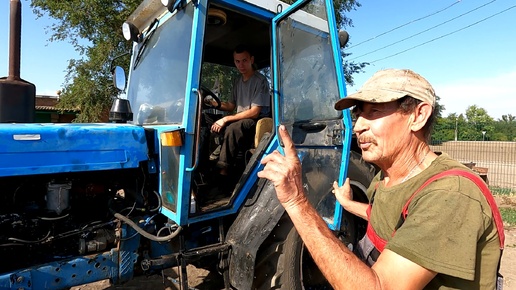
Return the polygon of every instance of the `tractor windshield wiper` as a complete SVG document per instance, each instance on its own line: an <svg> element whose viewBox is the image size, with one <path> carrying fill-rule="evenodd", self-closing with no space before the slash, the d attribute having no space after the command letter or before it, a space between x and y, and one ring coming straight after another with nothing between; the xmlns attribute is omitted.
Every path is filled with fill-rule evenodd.
<svg viewBox="0 0 516 290"><path fill-rule="evenodd" d="M136 68L140 62L144 52L149 42L157 28L159 23L158 19L154 19L154 20L149 27L149 31L147 34L147 36L139 48L138 52L135 59L133 69L137 69Z"/></svg>

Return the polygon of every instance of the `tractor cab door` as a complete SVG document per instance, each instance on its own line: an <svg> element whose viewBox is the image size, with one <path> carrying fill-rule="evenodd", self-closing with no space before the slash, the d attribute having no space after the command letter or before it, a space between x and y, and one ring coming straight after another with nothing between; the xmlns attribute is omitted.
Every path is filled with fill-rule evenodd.
<svg viewBox="0 0 516 290"><path fill-rule="evenodd" d="M340 182L346 177L351 135L351 120L349 111L336 111L333 105L346 94L338 35L332 0L300 0L275 17L272 25L273 41L273 59L275 122L276 127L282 124L286 126L295 144L302 163L305 190L310 200L332 229L339 228L341 209L331 192L334 179Z"/></svg>

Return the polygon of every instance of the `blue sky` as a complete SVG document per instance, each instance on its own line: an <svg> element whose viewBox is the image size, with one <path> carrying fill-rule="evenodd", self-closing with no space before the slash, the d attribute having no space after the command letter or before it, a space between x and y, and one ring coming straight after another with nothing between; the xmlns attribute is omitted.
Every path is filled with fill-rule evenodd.
<svg viewBox="0 0 516 290"><path fill-rule="evenodd" d="M45 28L53 24L53 20L48 17L44 17L37 19L30 6L28 1L24 0L20 0L22 7L22 27L21 50L21 58L20 77L23 79L36 85L36 95L56 95L56 91L60 89L64 83L65 71L67 67L69 59L80 58L71 45L66 42L49 42L50 30ZM0 0L0 77L7 77L9 73L9 36L10 14L10 1Z"/></svg>
<svg viewBox="0 0 516 290"><path fill-rule="evenodd" d="M514 0L451 0L411 1L407 0L385 1L359 0L363 6L347 14L353 20L354 26L347 29L350 35L350 46L346 51L352 53L349 59L358 57L355 61L372 62L379 59L366 68L363 73L355 76L355 86L348 86L348 93L355 92L375 71L386 68L409 68L419 73L431 82L445 107L445 116L451 113L464 113L469 105L476 105L487 110L488 114L497 119L506 114L516 115L516 9ZM69 59L81 57L73 50L71 45L65 42L49 42L48 28L54 21L45 17L36 19L27 1L22 0L21 78L36 84L37 95L55 95L64 82L65 72ZM0 77L8 76L9 1L0 1L0 50ZM403 25L400 29L391 30ZM378 37L359 44L376 36ZM411 48L408 52L399 53Z"/></svg>
<svg viewBox="0 0 516 290"><path fill-rule="evenodd" d="M516 0L447 0L413 1L404 0L390 1L369 1L361 0L362 7L348 14L353 21L354 27L347 29L350 35L350 46L346 51L352 54L349 59L356 57L355 61L368 62L379 60L366 68L365 73L355 76L355 87L348 86L348 94L355 92L376 71L387 68L409 68L422 75L431 83L445 108L444 117L451 113L464 113L469 105L476 105L485 109L495 120L506 114L516 115ZM388 57L413 47L416 48L392 57ZM420 18L425 18L418 21L413 21Z"/></svg>

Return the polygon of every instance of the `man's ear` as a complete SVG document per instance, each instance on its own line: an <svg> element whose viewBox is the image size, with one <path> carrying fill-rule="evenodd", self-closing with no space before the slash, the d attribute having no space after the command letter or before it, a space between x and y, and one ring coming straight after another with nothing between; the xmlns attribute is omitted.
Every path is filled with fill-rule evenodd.
<svg viewBox="0 0 516 290"><path fill-rule="evenodd" d="M251 64L254 64L254 56L251 56L250 58Z"/></svg>
<svg viewBox="0 0 516 290"><path fill-rule="evenodd" d="M412 122L410 125L411 130L415 132L420 130L424 127L431 115L433 110L433 108L430 104L423 102L419 104L418 104L411 117Z"/></svg>

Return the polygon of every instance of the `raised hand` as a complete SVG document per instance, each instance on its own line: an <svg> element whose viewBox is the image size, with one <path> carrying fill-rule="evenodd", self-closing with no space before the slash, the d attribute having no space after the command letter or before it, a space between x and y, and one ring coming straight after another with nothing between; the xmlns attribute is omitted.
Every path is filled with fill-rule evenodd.
<svg viewBox="0 0 516 290"><path fill-rule="evenodd" d="M258 177L267 179L271 181L275 187L278 198L285 208L294 206L298 203L307 200L303 190L301 163L297 155L297 152L290 136L284 125L281 125L278 131L284 145L285 157L277 150L265 157L261 163L265 165L264 169L258 173Z"/></svg>

